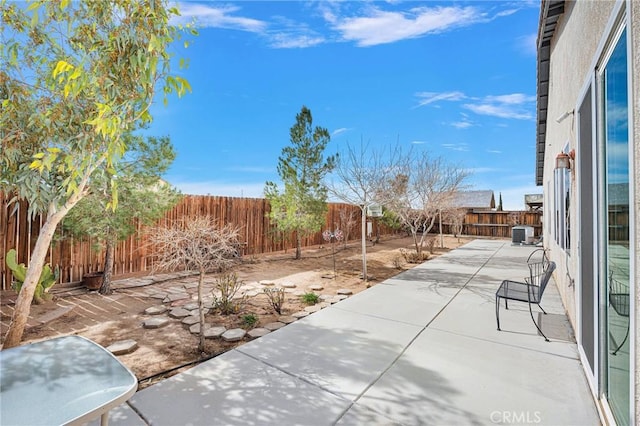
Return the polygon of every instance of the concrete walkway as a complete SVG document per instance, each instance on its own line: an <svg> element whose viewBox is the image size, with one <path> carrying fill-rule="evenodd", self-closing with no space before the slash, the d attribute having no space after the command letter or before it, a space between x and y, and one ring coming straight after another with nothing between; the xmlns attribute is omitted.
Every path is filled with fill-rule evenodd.
<svg viewBox="0 0 640 426"><path fill-rule="evenodd" d="M520 280L527 274L526 259L534 248L514 246L505 241L477 240L397 276L354 296L137 393L128 404L111 413L111 424L196 425L380 425L395 424L418 425L477 425L504 424L595 425L600 424L556 288L550 285L545 294L543 305L549 314L543 317L542 328L552 341L548 343L539 335L531 321L526 304L512 303L509 311L501 310L502 333L496 330L494 294L502 279Z"/></svg>

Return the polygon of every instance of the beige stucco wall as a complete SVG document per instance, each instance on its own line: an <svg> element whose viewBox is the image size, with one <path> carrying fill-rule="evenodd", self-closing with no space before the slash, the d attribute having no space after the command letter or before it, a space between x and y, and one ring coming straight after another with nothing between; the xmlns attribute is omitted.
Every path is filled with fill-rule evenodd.
<svg viewBox="0 0 640 426"><path fill-rule="evenodd" d="M549 96L544 169L545 217L545 246L552 248L552 259L557 265L557 272L554 276L570 320L575 329L576 323L575 288L568 277L575 279L575 272L578 268L575 236L577 232L572 232L571 250L567 253L558 247L554 239L552 218L554 214L553 182L554 176L555 158L569 142L569 149L576 149L575 114L557 124L556 119L566 112L577 108L581 91L593 73L593 61L606 28L607 23L615 5L615 1L566 1L565 12L560 21L552 40L550 67ZM575 172L572 172L570 211L572 230L577 228L577 206Z"/></svg>
<svg viewBox="0 0 640 426"><path fill-rule="evenodd" d="M572 249L568 256L557 246L553 238L553 188L553 170L556 156L568 141L571 149L576 149L575 124L571 117L560 123L556 123L555 119L567 111L577 108L580 92L592 75L599 45L602 41L616 3L615 1L581 1L577 2L566 2L565 11L552 42L547 130L546 137L544 180L545 204L545 244L552 249L552 257L559 267L555 278L574 329L576 320L575 289L571 286L565 270L574 276L578 268L577 261L576 241L572 241ZM631 257L633 275L635 284L635 317L630 320L635 322L635 337L635 390L635 419L640 419L640 146L640 53L640 0L626 0L631 46L631 91L633 98L628 101L633 110L630 126L633 161L631 183L633 208L631 244L635 249L635 256ZM572 183L572 204L570 213L573 221L572 227L576 226L575 220L578 216L575 178Z"/></svg>

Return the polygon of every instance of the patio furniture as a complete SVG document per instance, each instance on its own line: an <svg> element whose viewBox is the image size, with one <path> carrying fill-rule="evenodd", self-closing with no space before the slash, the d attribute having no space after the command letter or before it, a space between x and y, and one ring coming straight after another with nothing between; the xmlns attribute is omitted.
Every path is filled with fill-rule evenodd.
<svg viewBox="0 0 640 426"><path fill-rule="evenodd" d="M500 299L505 299L505 309L508 309L508 300L527 302L529 306L529 310L531 318L539 333L544 337L547 342L549 341L534 318L531 305L535 304L546 314L540 303L547 285L552 274L556 267L555 263L548 260L545 249L539 249L531 253L527 260L527 264L529 269L529 277L525 277L525 282L520 282L508 280L503 280L496 293L496 315L497 329L501 331L499 316ZM541 259L535 259L540 255Z"/></svg>
<svg viewBox="0 0 640 426"><path fill-rule="evenodd" d="M102 426L106 426L108 422L108 411L124 402L134 394L137 388L137 379L119 360L103 347L81 336L65 336L0 351L0 417L2 424L13 425L51 425L84 424L100 416Z"/></svg>
<svg viewBox="0 0 640 426"><path fill-rule="evenodd" d="M618 315L627 318L627 324L625 336L623 340L615 349L612 353L612 355L616 355L620 348L624 345L628 338L630 325L629 314L630 310L629 289L627 286L613 278L613 273L611 273L609 279L609 303Z"/></svg>

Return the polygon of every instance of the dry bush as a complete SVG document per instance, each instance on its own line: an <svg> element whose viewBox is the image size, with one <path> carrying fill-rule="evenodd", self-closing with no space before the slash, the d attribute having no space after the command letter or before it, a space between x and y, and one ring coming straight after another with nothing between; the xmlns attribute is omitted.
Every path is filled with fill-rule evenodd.
<svg viewBox="0 0 640 426"><path fill-rule="evenodd" d="M238 312L241 306L244 302L245 297L244 296L237 298L236 296L243 284L243 281L239 280L235 273L226 273L216 279L213 292L213 306L220 311L221 314L226 315ZM215 293L221 293L219 295Z"/></svg>
<svg viewBox="0 0 640 426"><path fill-rule="evenodd" d="M407 263L416 264L421 263L429 258L429 255L424 253L419 253L414 250L400 249L400 252L402 256Z"/></svg>
<svg viewBox="0 0 640 426"><path fill-rule="evenodd" d="M264 288L264 292L274 310L278 314L282 314L282 310L285 300L285 289L283 288L273 287L275 288Z"/></svg>
<svg viewBox="0 0 640 426"><path fill-rule="evenodd" d="M398 269L402 269L405 263L403 255L397 255L392 259L392 263L395 268Z"/></svg>
<svg viewBox="0 0 640 426"><path fill-rule="evenodd" d="M212 271L224 271L230 267L239 260L238 239L239 229L230 225L220 226L208 216L200 216L173 222L165 227L157 227L151 230L150 235L151 252L155 254L155 270L178 270L195 271L199 272L198 285L198 300L200 325L199 350L204 352L205 342L204 333L205 325L204 318L203 281L206 273ZM224 292L237 291L237 277L233 279L223 276L220 286L225 288ZM228 311L233 308L234 302L229 298L223 296L220 300L221 310Z"/></svg>

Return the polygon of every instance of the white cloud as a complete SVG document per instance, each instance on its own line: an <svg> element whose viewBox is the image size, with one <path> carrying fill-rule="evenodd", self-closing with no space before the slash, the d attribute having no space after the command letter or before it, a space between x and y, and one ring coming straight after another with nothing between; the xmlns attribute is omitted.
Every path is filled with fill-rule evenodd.
<svg viewBox="0 0 640 426"><path fill-rule="evenodd" d="M531 33L531 34L518 38L517 45L518 49L530 55L537 55L537 33Z"/></svg>
<svg viewBox="0 0 640 426"><path fill-rule="evenodd" d="M535 96L529 96L519 93L487 96L476 103L468 103L463 105L463 107L477 114L482 115L494 116L501 118L513 119L530 120L534 118L533 112L535 107Z"/></svg>
<svg viewBox="0 0 640 426"><path fill-rule="evenodd" d="M478 167L476 168L472 168L466 169L466 171L472 174L492 173L501 172L501 169L486 167Z"/></svg>
<svg viewBox="0 0 640 426"><path fill-rule="evenodd" d="M502 151L498 150L488 150L485 152L496 154L502 154Z"/></svg>
<svg viewBox="0 0 640 426"><path fill-rule="evenodd" d="M336 136L340 134L348 131L352 129L349 128L339 128L335 130L331 133L331 136Z"/></svg>
<svg viewBox="0 0 640 426"><path fill-rule="evenodd" d="M414 95L419 99L416 108L427 105L437 102L442 101L459 101L465 99L466 97L463 92L455 91L450 92L443 92L439 93L435 92L418 92Z"/></svg>
<svg viewBox="0 0 640 426"><path fill-rule="evenodd" d="M462 129L468 128L473 126L473 123L469 122L471 121L461 120L463 121L459 121L450 123L450 125L457 128Z"/></svg>
<svg viewBox="0 0 640 426"><path fill-rule="evenodd" d="M497 17L504 17L509 16L519 11L517 10L519 9L508 9L497 13L496 16Z"/></svg>
<svg viewBox="0 0 640 426"><path fill-rule="evenodd" d="M452 143L446 143L441 145L443 147L454 151L467 152L469 151L468 144L464 143L460 143L456 144Z"/></svg>
<svg viewBox="0 0 640 426"><path fill-rule="evenodd" d="M325 42L324 38L320 36L307 35L303 34L279 33L270 36L271 40L271 47L276 48L308 48Z"/></svg>
<svg viewBox="0 0 640 426"><path fill-rule="evenodd" d="M179 2L178 6L181 16L172 18L171 24L186 24L195 20L196 26L200 28L221 28L238 30L259 33L263 31L267 28L268 24L263 21L240 16L236 16L233 14L241 9L237 6L227 5L213 6L209 4L204 4L185 2Z"/></svg>
<svg viewBox="0 0 640 426"><path fill-rule="evenodd" d="M395 42L406 39L416 38L427 34L440 33L453 28L467 26L477 22L486 20L486 15L474 7L467 7L451 6L449 7L417 7L405 12L395 11L385 11L375 7L369 8L364 16L340 18L331 12L325 11L325 18L328 22L333 24L334 28L340 32L343 39L349 41L354 41L359 46L371 46Z"/></svg>
<svg viewBox="0 0 640 426"><path fill-rule="evenodd" d="M537 98L534 96L529 96L519 93L515 93L513 94L493 96L488 96L483 99L487 102L496 103L511 104L509 105L517 104L521 104L529 102L534 102Z"/></svg>
<svg viewBox="0 0 640 426"><path fill-rule="evenodd" d="M415 140L410 142L412 143L410 144L419 145L426 144L426 142L425 141Z"/></svg>
<svg viewBox="0 0 640 426"><path fill-rule="evenodd" d="M531 112L525 112L516 110L506 105L484 104L466 104L462 106L480 115L484 115L493 116L501 118L516 119L529 120L535 118Z"/></svg>

